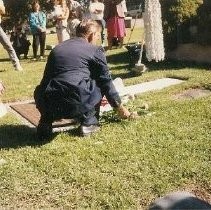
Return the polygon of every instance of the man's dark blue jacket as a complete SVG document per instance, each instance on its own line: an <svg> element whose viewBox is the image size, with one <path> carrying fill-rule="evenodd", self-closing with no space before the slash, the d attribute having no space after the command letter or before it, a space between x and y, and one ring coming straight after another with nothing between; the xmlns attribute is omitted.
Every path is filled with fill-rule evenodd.
<svg viewBox="0 0 211 210"><path fill-rule="evenodd" d="M98 104L104 95L105 95L112 107L117 107L121 102L120 98L113 84L108 68L106 59L104 54L104 50L100 47L95 46L89 43L84 38L74 38L76 39L71 39L64 42L55 47L51 52L48 58L44 73L43 78L39 86L35 90L34 96L37 107L41 113L46 115L51 116L55 119L65 117L78 117L91 110Z"/></svg>

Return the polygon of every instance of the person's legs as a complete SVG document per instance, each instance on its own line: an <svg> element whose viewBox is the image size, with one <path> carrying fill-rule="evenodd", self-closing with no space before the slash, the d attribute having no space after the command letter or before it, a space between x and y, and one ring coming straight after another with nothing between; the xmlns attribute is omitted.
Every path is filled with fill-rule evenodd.
<svg viewBox="0 0 211 210"><path fill-rule="evenodd" d="M84 113L81 119L80 120L81 125L80 127L80 131L82 136L87 136L99 130L100 126L99 128L99 121L98 123L99 115L99 105L97 105L97 106L88 112Z"/></svg>
<svg viewBox="0 0 211 210"><path fill-rule="evenodd" d="M112 48L113 42L112 44L113 37L107 37L108 46L108 50L111 50Z"/></svg>
<svg viewBox="0 0 211 210"><path fill-rule="evenodd" d="M32 43L33 53L34 59L38 58L37 57L38 48L40 43L39 36L38 34L34 34L33 37L33 45Z"/></svg>
<svg viewBox="0 0 211 210"><path fill-rule="evenodd" d="M69 39L70 37L69 33L68 32L66 27L61 27L63 28L58 28L56 29L58 41L58 43L60 43L64 41Z"/></svg>
<svg viewBox="0 0 211 210"><path fill-rule="evenodd" d="M98 125L98 121L96 115L95 116L96 112L95 109L92 110L83 114L81 121L81 125L87 126L94 125Z"/></svg>
<svg viewBox="0 0 211 210"><path fill-rule="evenodd" d="M119 42L119 47L122 48L123 46L124 41L124 37L120 37L118 38Z"/></svg>
<svg viewBox="0 0 211 210"><path fill-rule="evenodd" d="M109 18L106 23L107 27L107 36L108 46L108 50L112 49L113 43L113 39L117 37L117 21L116 17L111 17L113 18Z"/></svg>
<svg viewBox="0 0 211 210"><path fill-rule="evenodd" d="M21 45L20 54L24 54L24 58L26 59L29 57L27 57L29 49L30 43L30 41L24 38L21 40L22 47Z"/></svg>
<svg viewBox="0 0 211 210"><path fill-rule="evenodd" d="M0 27L0 42L3 46L6 51L7 51L10 58L15 68L15 70L21 71L22 69L22 68L20 64L19 60L13 47L9 39L6 34L3 30L1 26Z"/></svg>
<svg viewBox="0 0 211 210"><path fill-rule="evenodd" d="M28 41L26 41L24 48L24 58L27 59L28 57L29 47L30 45Z"/></svg>
<svg viewBox="0 0 211 210"><path fill-rule="evenodd" d="M106 24L104 19L100 19L102 20L97 20L97 22L101 25L102 29L101 34L101 40L102 46L104 46L105 36L104 29L105 31L105 26Z"/></svg>
<svg viewBox="0 0 211 210"><path fill-rule="evenodd" d="M46 140L50 138L52 133L52 122L54 121L50 120L49 115L48 113L41 113L41 117L39 121L39 123L37 127L37 136L38 140L42 140L40 141Z"/></svg>
<svg viewBox="0 0 211 210"><path fill-rule="evenodd" d="M61 36L62 34L62 42L66 40L70 39L70 36L66 27L63 27L62 30L61 34L62 32Z"/></svg>
<svg viewBox="0 0 211 210"><path fill-rule="evenodd" d="M37 136L38 140L42 140L41 141L49 139L52 133L52 127L53 117L51 113L48 113L48 108L47 106L48 102L47 102L45 97L42 93L42 91L40 88L40 86L37 86L34 92L34 97L36 106L39 111L41 115L38 126L37 127Z"/></svg>
<svg viewBox="0 0 211 210"><path fill-rule="evenodd" d="M62 29L58 28L56 30L58 42L59 43L63 42L62 41L62 37L61 30Z"/></svg>
<svg viewBox="0 0 211 210"><path fill-rule="evenodd" d="M122 47L124 42L124 38L126 35L125 23L124 18L117 17L116 20L117 33L117 37L119 41L119 45L120 49Z"/></svg>
<svg viewBox="0 0 211 210"><path fill-rule="evenodd" d="M45 48L46 36L46 32L42 32L42 34L41 32L39 36L40 42L40 56L43 57L45 53Z"/></svg>
<svg viewBox="0 0 211 210"><path fill-rule="evenodd" d="M100 115L100 111L101 101L95 106L95 113L96 111L95 116L99 122Z"/></svg>
<svg viewBox="0 0 211 210"><path fill-rule="evenodd" d="M21 48L19 47L15 47L13 46L14 49L19 60L20 60L21 50Z"/></svg>

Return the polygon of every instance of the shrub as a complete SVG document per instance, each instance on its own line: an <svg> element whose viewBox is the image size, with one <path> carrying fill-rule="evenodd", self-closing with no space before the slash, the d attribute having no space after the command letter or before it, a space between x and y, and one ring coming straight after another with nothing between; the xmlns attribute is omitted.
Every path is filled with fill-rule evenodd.
<svg viewBox="0 0 211 210"><path fill-rule="evenodd" d="M204 0L204 4L199 7L198 12L198 43L207 45L207 44L211 45L211 1L209 0Z"/></svg>
<svg viewBox="0 0 211 210"><path fill-rule="evenodd" d="M184 42L190 41L190 31L189 29L190 25L194 25L197 24L197 12L199 7L203 2L203 0L160 0L162 10L163 22L164 38L165 46L167 49L176 47L178 43L186 43Z"/></svg>

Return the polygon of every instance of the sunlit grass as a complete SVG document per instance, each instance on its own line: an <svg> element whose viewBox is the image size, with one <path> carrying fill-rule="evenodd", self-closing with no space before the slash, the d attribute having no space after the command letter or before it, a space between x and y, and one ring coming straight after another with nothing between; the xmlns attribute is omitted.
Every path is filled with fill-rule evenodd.
<svg viewBox="0 0 211 210"><path fill-rule="evenodd" d="M35 130L26 126L11 113L0 119L0 158L7 162L0 166L0 207L5 208L35 208L44 209L48 208L107 209L139 209L146 208L152 200L171 191L183 190L192 191L207 200L211 200L211 149L210 145L211 135L211 97L188 100L173 100L171 96L190 88L211 88L211 72L202 66L175 62L157 64L147 63L149 71L141 76L133 76L128 69L127 51L123 49L110 51L107 55L113 77L122 77L127 85L135 84L165 77L173 77L186 79L183 83L160 90L140 95L126 106L132 110L140 111L143 102L149 103L151 115L142 115L139 119L132 121L123 121L113 120L109 117L102 121L101 131L90 137L85 138L77 137L73 131L56 134L51 142L43 144L36 141ZM34 62L30 60L20 60L24 68L24 72L15 72L10 61L0 61L0 79L4 81L7 90L1 99L6 102L32 99L34 87L39 83L43 73L45 62L41 61ZM142 31L137 29L133 35L132 42L138 41ZM56 40L55 35L50 35L46 42L53 45ZM1 60L8 57L5 51L1 49Z"/></svg>

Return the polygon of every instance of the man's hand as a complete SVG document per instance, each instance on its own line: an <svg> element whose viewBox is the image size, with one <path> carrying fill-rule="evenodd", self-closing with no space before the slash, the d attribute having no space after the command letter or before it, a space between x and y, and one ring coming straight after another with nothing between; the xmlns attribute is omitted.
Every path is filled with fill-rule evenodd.
<svg viewBox="0 0 211 210"><path fill-rule="evenodd" d="M125 119L129 118L131 114L127 108L126 108L122 105L121 105L117 108L117 112L119 116L123 119Z"/></svg>
<svg viewBox="0 0 211 210"><path fill-rule="evenodd" d="M139 117L138 113L136 112L131 112L126 108L122 105L121 105L116 109L119 116L123 119L138 119Z"/></svg>
<svg viewBox="0 0 211 210"><path fill-rule="evenodd" d="M4 92L5 88L1 81L0 82L0 95L4 93L2 92Z"/></svg>

